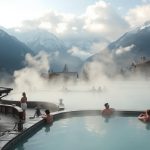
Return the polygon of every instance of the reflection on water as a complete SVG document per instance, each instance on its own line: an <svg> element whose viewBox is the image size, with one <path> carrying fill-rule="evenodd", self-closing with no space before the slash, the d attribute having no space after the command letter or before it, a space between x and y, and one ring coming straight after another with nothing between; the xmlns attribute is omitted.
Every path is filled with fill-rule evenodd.
<svg viewBox="0 0 150 150"><path fill-rule="evenodd" d="M50 132L50 126L52 125L47 125L43 126L45 127L45 132Z"/></svg>
<svg viewBox="0 0 150 150"><path fill-rule="evenodd" d="M102 87L106 87L100 92L98 92L88 91L93 87L87 85L83 87L77 86L67 86L68 92L63 92L61 91L61 87L56 89L56 90L52 88L49 90L48 89L35 91L28 91L27 93L29 102L30 100L41 101L46 101L53 102L57 104L58 104L60 98L64 99L65 107L68 109L102 109L105 102L108 102L113 108L120 109L146 109L148 108L146 107L150 105L150 99L149 101L150 93L149 95L150 87L150 82L148 81L120 81L116 82L112 82L108 84L102 85ZM13 93L8 96L7 99L16 100L20 100L20 97L21 91L19 92L14 90L14 95Z"/></svg>
<svg viewBox="0 0 150 150"><path fill-rule="evenodd" d="M87 116L85 117L75 117L64 119L54 122L50 129L51 133L48 126L48 131L45 135L45 127L44 127L36 133L27 141L20 141L19 145L16 146L20 148L20 149L23 148L29 150L34 150L32 149L39 150L43 149L62 150L70 149L73 150L92 150L90 149L98 150L100 149L105 150L103 149L112 150L127 150L125 149L132 150L148 150L149 148L149 140L150 136L149 132L145 127L145 125L149 126L148 125L141 122L135 117L117 117L117 116L110 119L108 123L107 124L101 116ZM65 122L66 126L62 127ZM17 147L16 150L18 149Z"/></svg>
<svg viewBox="0 0 150 150"><path fill-rule="evenodd" d="M107 123L109 122L110 118L111 117L104 117L104 122Z"/></svg>
<svg viewBox="0 0 150 150"><path fill-rule="evenodd" d="M100 116L95 117L91 117L87 116L89 117L84 117L85 124L85 128L88 129L86 130L92 133L101 134L102 135L106 134L106 128L104 126L104 122L101 118Z"/></svg>
<svg viewBox="0 0 150 150"><path fill-rule="evenodd" d="M149 130L150 130L150 123L146 123L146 129Z"/></svg>

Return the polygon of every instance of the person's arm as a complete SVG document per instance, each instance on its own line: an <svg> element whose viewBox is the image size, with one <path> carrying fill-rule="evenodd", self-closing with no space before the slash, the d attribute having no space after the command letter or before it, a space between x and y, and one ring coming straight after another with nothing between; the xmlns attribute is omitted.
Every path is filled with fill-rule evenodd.
<svg viewBox="0 0 150 150"><path fill-rule="evenodd" d="M25 103L27 103L27 97L25 97Z"/></svg>
<svg viewBox="0 0 150 150"><path fill-rule="evenodd" d="M138 117L138 119L144 122L146 122L147 121L146 116L144 113L141 113Z"/></svg>
<svg viewBox="0 0 150 150"><path fill-rule="evenodd" d="M51 116L51 122L53 122L53 115L49 115Z"/></svg>
<svg viewBox="0 0 150 150"><path fill-rule="evenodd" d="M115 112L115 109L114 108L110 108L110 110L113 112L111 113Z"/></svg>
<svg viewBox="0 0 150 150"><path fill-rule="evenodd" d="M101 115L105 114L104 113L104 110L101 110Z"/></svg>
<svg viewBox="0 0 150 150"><path fill-rule="evenodd" d="M44 114L42 114L41 118L42 117L44 120L47 116Z"/></svg>

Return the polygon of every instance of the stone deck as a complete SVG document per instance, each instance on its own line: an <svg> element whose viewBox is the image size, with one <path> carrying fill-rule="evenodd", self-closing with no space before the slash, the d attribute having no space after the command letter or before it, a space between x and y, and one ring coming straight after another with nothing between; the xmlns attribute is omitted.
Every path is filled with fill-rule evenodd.
<svg viewBox="0 0 150 150"><path fill-rule="evenodd" d="M17 131L17 126L16 124L16 128L14 128L15 126L16 121L17 123L17 119L15 119L12 115L8 114L6 115L0 114L0 150L2 149L4 145L8 143L8 142L22 132ZM26 120L23 125L23 130L25 130L32 126L41 120L43 118L39 117L33 118L33 117L35 110L33 109L27 109L26 116ZM44 114L44 112L45 111L41 110L42 114Z"/></svg>

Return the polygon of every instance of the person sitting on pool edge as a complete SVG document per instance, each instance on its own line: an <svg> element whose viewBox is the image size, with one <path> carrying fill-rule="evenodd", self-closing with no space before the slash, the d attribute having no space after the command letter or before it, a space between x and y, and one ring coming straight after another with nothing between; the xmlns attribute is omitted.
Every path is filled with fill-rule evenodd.
<svg viewBox="0 0 150 150"><path fill-rule="evenodd" d="M48 110L49 109L45 110L45 115L41 117L45 120L46 123L51 124L53 121L53 117L54 116L50 115L50 111Z"/></svg>
<svg viewBox="0 0 150 150"><path fill-rule="evenodd" d="M138 119L144 122L150 122L150 110L146 110L146 112L145 113L141 113L138 117Z"/></svg>
<svg viewBox="0 0 150 150"><path fill-rule="evenodd" d="M63 102L63 99L59 99L58 110L59 111L61 111L65 109L65 106Z"/></svg>
<svg viewBox="0 0 150 150"><path fill-rule="evenodd" d="M36 106L38 107L35 107L35 112L33 118L41 116L40 106Z"/></svg>
<svg viewBox="0 0 150 150"><path fill-rule="evenodd" d="M105 117L110 116L114 113L115 109L111 108L110 107L108 103L106 103L104 104L105 108L105 109L102 110L102 116L107 116Z"/></svg>

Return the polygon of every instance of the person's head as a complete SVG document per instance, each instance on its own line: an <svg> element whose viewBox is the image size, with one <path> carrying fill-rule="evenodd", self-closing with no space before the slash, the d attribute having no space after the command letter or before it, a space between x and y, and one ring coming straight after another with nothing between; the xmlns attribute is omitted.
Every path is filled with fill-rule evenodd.
<svg viewBox="0 0 150 150"><path fill-rule="evenodd" d="M59 102L62 103L64 101L61 99L59 99Z"/></svg>
<svg viewBox="0 0 150 150"><path fill-rule="evenodd" d="M45 112L47 115L51 113L50 112L47 108L47 110L45 110Z"/></svg>
<svg viewBox="0 0 150 150"><path fill-rule="evenodd" d="M106 109L109 109L109 105L110 104L106 103L104 105Z"/></svg>
<svg viewBox="0 0 150 150"><path fill-rule="evenodd" d="M147 113L150 117L150 110L147 110Z"/></svg>
<svg viewBox="0 0 150 150"><path fill-rule="evenodd" d="M25 98L26 94L24 91L22 94Z"/></svg>

